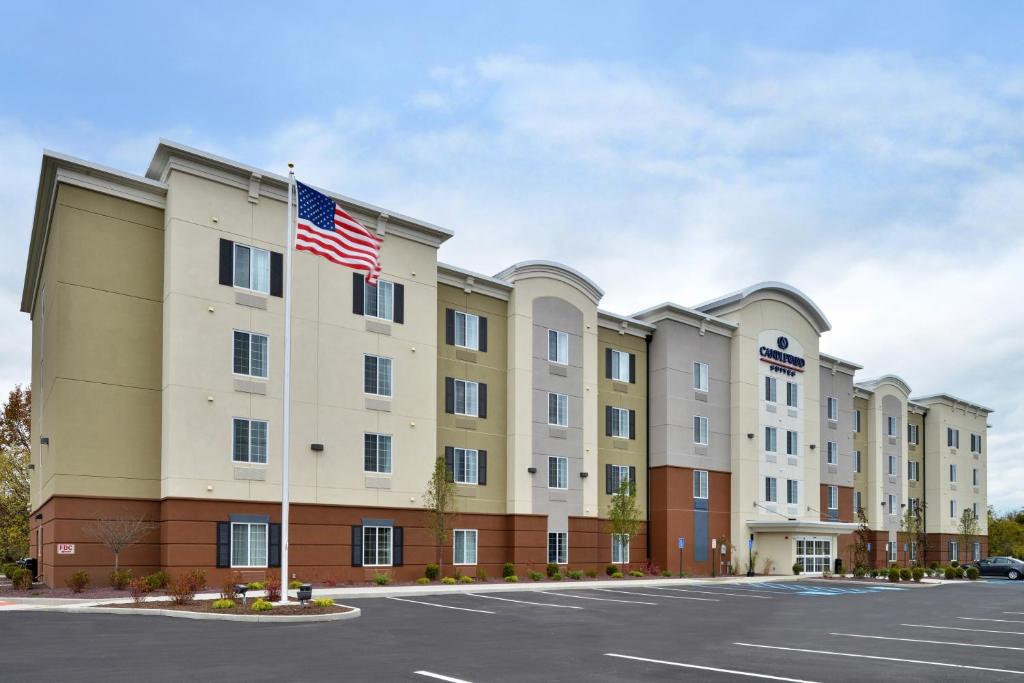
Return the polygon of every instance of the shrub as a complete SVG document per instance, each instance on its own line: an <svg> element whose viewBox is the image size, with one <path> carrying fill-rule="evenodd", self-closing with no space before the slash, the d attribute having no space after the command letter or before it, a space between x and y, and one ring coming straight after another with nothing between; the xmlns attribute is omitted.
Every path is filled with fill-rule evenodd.
<svg viewBox="0 0 1024 683"><path fill-rule="evenodd" d="M951 580L957 578L956 568L951 566L945 568L944 573L944 578Z"/></svg>
<svg viewBox="0 0 1024 683"><path fill-rule="evenodd" d="M899 569L900 579L904 581L910 581L912 577L912 573L910 569L906 567Z"/></svg>
<svg viewBox="0 0 1024 683"><path fill-rule="evenodd" d="M235 603L233 599L225 598L220 599L216 600L212 603L211 607L216 610L231 609L235 607Z"/></svg>
<svg viewBox="0 0 1024 683"><path fill-rule="evenodd" d="M27 591L31 589L33 580L32 572L28 569L19 567L12 572L11 580L13 588Z"/></svg>
<svg viewBox="0 0 1024 683"><path fill-rule="evenodd" d="M488 579L488 575L486 571L483 567L478 567L476 573L476 580L482 582L486 582Z"/></svg>
<svg viewBox="0 0 1024 683"><path fill-rule="evenodd" d="M827 569L824 569L822 573L822 577L827 579L832 577L832 572Z"/></svg>
<svg viewBox="0 0 1024 683"><path fill-rule="evenodd" d="M621 571L616 571L610 575L612 579L619 579L623 578L623 575Z"/></svg>
<svg viewBox="0 0 1024 683"><path fill-rule="evenodd" d="M957 568L959 567L959 563L958 560L953 560L950 562L950 566Z"/></svg>
<svg viewBox="0 0 1024 683"><path fill-rule="evenodd" d="M792 570L795 575L800 575L803 569L803 567L801 563L797 562L792 565Z"/></svg>
<svg viewBox="0 0 1024 683"><path fill-rule="evenodd" d="M961 579L965 577L966 573L965 568L959 566L955 568L956 578Z"/></svg>
<svg viewBox="0 0 1024 683"><path fill-rule="evenodd" d="M567 573L568 577L573 580L581 580L583 577L583 572L580 570L572 570Z"/></svg>
<svg viewBox="0 0 1024 683"><path fill-rule="evenodd" d="M257 598L250 606L250 610L256 612L269 611L273 609L273 603L263 598Z"/></svg>
<svg viewBox="0 0 1024 683"><path fill-rule="evenodd" d="M66 579L66 583L73 593L80 593L87 587L90 582L89 574L84 571L80 570L73 573Z"/></svg>
<svg viewBox="0 0 1024 683"><path fill-rule="evenodd" d="M633 570L628 573L632 577L639 578L644 576L644 572L637 570Z"/></svg>
<svg viewBox="0 0 1024 683"><path fill-rule="evenodd" d="M664 570L661 572L661 576L668 578L672 577L673 575L671 571L669 570Z"/></svg>
<svg viewBox="0 0 1024 683"><path fill-rule="evenodd" d="M559 572L556 572L548 578L553 581L560 581L563 579L563 575Z"/></svg>
<svg viewBox="0 0 1024 683"><path fill-rule="evenodd" d="M515 575L515 565L511 562L505 562L502 569L502 574L504 578L510 577Z"/></svg>
<svg viewBox="0 0 1024 683"><path fill-rule="evenodd" d="M619 571L618 565L612 564L608 564L606 567L606 575L610 577L615 573Z"/></svg>
<svg viewBox="0 0 1024 683"><path fill-rule="evenodd" d="M888 571L888 578L889 582L897 583L900 579L900 572L899 568L895 567L891 567Z"/></svg>
<svg viewBox="0 0 1024 683"><path fill-rule="evenodd" d="M289 582L289 589L295 590L300 589L303 584L302 580L294 579Z"/></svg>
<svg viewBox="0 0 1024 683"><path fill-rule="evenodd" d="M148 595L152 590L148 581L147 577L140 577L130 580L128 587L130 596L136 604L142 603L146 595Z"/></svg>
<svg viewBox="0 0 1024 683"><path fill-rule="evenodd" d="M474 583L474 579L468 575L464 575L459 577L458 582L461 584L469 584Z"/></svg>
<svg viewBox="0 0 1024 683"><path fill-rule="evenodd" d="M109 579L110 586L118 590L124 590L132 580L133 577L131 569L118 569L111 572Z"/></svg>
<svg viewBox="0 0 1024 683"><path fill-rule="evenodd" d="M220 588L220 598L229 600L234 598L236 594L235 586L238 582L230 579L223 582Z"/></svg>
<svg viewBox="0 0 1024 683"><path fill-rule="evenodd" d="M195 596L196 590L196 586L193 578L189 575L183 575L176 578L172 579L168 585L167 592L171 597L174 604L183 605L191 603Z"/></svg>
<svg viewBox="0 0 1024 683"><path fill-rule="evenodd" d="M424 576L425 577L419 577L416 581L417 584L422 585L428 585L431 583L430 579Z"/></svg>
<svg viewBox="0 0 1024 683"><path fill-rule="evenodd" d="M913 568L912 573L912 578L914 582L921 582L924 576L924 569L919 566Z"/></svg>
<svg viewBox="0 0 1024 683"><path fill-rule="evenodd" d="M545 576L539 572L535 571L530 571L529 576L532 581L540 581Z"/></svg>
<svg viewBox="0 0 1024 683"><path fill-rule="evenodd" d="M264 582L253 581L246 585L248 589L254 591L258 591L265 590L266 586Z"/></svg>
<svg viewBox="0 0 1024 683"><path fill-rule="evenodd" d="M266 597L268 601L275 602L279 601L282 595L281 580L279 576L271 575L273 576L268 577L265 583L267 593Z"/></svg>
<svg viewBox="0 0 1024 683"><path fill-rule="evenodd" d="M862 566L856 566L853 573L855 578L862 578L865 576L866 572L865 568Z"/></svg>
<svg viewBox="0 0 1024 683"><path fill-rule="evenodd" d="M879 571L876 569L872 568L869 573L870 577L873 578L877 578L879 575Z"/></svg>
<svg viewBox="0 0 1024 683"><path fill-rule="evenodd" d="M14 572L20 567L15 563L4 563L0 569L5 576L10 580L13 576Z"/></svg>
<svg viewBox="0 0 1024 683"><path fill-rule="evenodd" d="M559 573L559 566L554 563L548 563L546 566L546 574L550 579L554 574Z"/></svg>
<svg viewBox="0 0 1024 683"><path fill-rule="evenodd" d="M205 570L201 569L193 569L188 575L188 577L196 591L204 589L207 585L207 575Z"/></svg>
<svg viewBox="0 0 1024 683"><path fill-rule="evenodd" d="M935 571L939 569L939 564L934 561L929 564L929 568L933 571Z"/></svg>
<svg viewBox="0 0 1024 683"><path fill-rule="evenodd" d="M510 583L516 583L520 582L518 576L514 575L505 576L503 581Z"/></svg>
<svg viewBox="0 0 1024 683"><path fill-rule="evenodd" d="M588 569L585 574L586 574L587 578L593 579L597 577L598 573L596 569Z"/></svg>
<svg viewBox="0 0 1024 683"><path fill-rule="evenodd" d="M335 605L333 599L325 597L320 598L316 598L312 600L312 604L317 607L331 607Z"/></svg>
<svg viewBox="0 0 1024 683"><path fill-rule="evenodd" d="M381 572L374 574L373 580L376 585L383 586L389 585L391 582L391 578L389 574Z"/></svg>
<svg viewBox="0 0 1024 683"><path fill-rule="evenodd" d="M453 585L457 582L456 581L453 577L445 577L441 579L441 583L445 585Z"/></svg>
<svg viewBox="0 0 1024 683"><path fill-rule="evenodd" d="M166 588L170 580L169 574L163 570L159 570L147 576L146 578L151 590L157 590Z"/></svg>
<svg viewBox="0 0 1024 683"><path fill-rule="evenodd" d="M966 574L969 579L973 581L978 579L979 575L979 571L977 567L973 566L966 569Z"/></svg>
<svg viewBox="0 0 1024 683"><path fill-rule="evenodd" d="M431 581L436 581L439 577L440 573L440 569L439 565L435 563L426 564L424 576Z"/></svg>

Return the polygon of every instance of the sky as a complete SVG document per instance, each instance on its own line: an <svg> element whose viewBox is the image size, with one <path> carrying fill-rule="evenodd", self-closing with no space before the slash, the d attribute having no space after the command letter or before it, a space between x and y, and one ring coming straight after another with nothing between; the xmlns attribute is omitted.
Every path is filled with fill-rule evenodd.
<svg viewBox="0 0 1024 683"><path fill-rule="evenodd" d="M862 364L861 379L895 372L919 395L946 392L995 409L989 420L989 499L999 510L1024 506L1024 50L1020 37L1024 8L1020 3L623 2L139 3L0 3L0 387L30 378L30 326L19 306L42 149L55 150L142 175L161 136L283 174L289 161L311 183L449 228L457 235L441 248L440 260L490 274L525 258L569 263L607 291L601 308L627 314L667 300L690 306L761 280L783 280L809 294L834 324L821 341L822 350Z"/></svg>

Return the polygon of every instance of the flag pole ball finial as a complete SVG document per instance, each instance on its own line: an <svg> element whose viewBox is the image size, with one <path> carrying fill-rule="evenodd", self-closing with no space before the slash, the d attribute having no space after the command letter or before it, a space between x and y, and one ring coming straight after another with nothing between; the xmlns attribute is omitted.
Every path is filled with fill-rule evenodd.
<svg viewBox="0 0 1024 683"><path fill-rule="evenodd" d="M288 165L289 169L293 169L294 168L294 164L289 162L287 165Z"/></svg>

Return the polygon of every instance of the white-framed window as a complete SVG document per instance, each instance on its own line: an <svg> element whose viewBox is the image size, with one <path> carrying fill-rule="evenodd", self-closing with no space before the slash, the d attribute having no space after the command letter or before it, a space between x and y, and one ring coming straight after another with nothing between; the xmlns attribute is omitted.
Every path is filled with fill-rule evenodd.
<svg viewBox="0 0 1024 683"><path fill-rule="evenodd" d="M794 505L799 503L799 480L787 479L787 503Z"/></svg>
<svg viewBox="0 0 1024 683"><path fill-rule="evenodd" d="M894 476L898 473L897 468L898 458L894 455L888 455L888 474Z"/></svg>
<svg viewBox="0 0 1024 683"><path fill-rule="evenodd" d="M773 403L777 403L777 379L774 377L765 376L764 399L766 402Z"/></svg>
<svg viewBox="0 0 1024 683"><path fill-rule="evenodd" d="M567 427L568 423L568 396L562 394L548 393L548 416L549 424L555 426Z"/></svg>
<svg viewBox="0 0 1024 683"><path fill-rule="evenodd" d="M802 566L803 572L812 574L821 573L832 568L831 540L826 538L804 537L798 537L795 542L796 546L796 562Z"/></svg>
<svg viewBox="0 0 1024 683"><path fill-rule="evenodd" d="M796 431L787 430L786 437L787 435L787 455L796 456L799 454L798 434Z"/></svg>
<svg viewBox="0 0 1024 683"><path fill-rule="evenodd" d="M387 526L363 526L363 566L367 567L382 566L390 566L392 562L393 527Z"/></svg>
<svg viewBox="0 0 1024 683"><path fill-rule="evenodd" d="M233 286L269 295L270 275L270 252L266 250L234 243Z"/></svg>
<svg viewBox="0 0 1024 683"><path fill-rule="evenodd" d="M392 474L392 435L373 433L364 433L364 471L379 474Z"/></svg>
<svg viewBox="0 0 1024 683"><path fill-rule="evenodd" d="M915 512L920 512L920 500L919 496L914 498L908 498L908 507Z"/></svg>
<svg viewBox="0 0 1024 683"><path fill-rule="evenodd" d="M454 393L454 414L475 417L479 416L479 382L457 379L453 379Z"/></svg>
<svg viewBox="0 0 1024 683"><path fill-rule="evenodd" d="M972 482L973 486L979 486L980 479L979 474L979 468L972 468Z"/></svg>
<svg viewBox="0 0 1024 683"><path fill-rule="evenodd" d="M622 482L630 482L630 471L628 465L610 465L610 480L612 495L616 495Z"/></svg>
<svg viewBox="0 0 1024 683"><path fill-rule="evenodd" d="M972 561L976 562L981 560L981 546L980 542L973 542L972 547Z"/></svg>
<svg viewBox="0 0 1024 683"><path fill-rule="evenodd" d="M916 461L908 461L908 481L919 481L919 467L920 463Z"/></svg>
<svg viewBox="0 0 1024 683"><path fill-rule="evenodd" d="M694 389L699 391L706 392L709 390L709 365L702 362L694 362L693 365L694 385Z"/></svg>
<svg viewBox="0 0 1024 683"><path fill-rule="evenodd" d="M232 458L234 462L261 464L267 464L268 422L263 420L256 420L245 418L233 418L233 437Z"/></svg>
<svg viewBox="0 0 1024 683"><path fill-rule="evenodd" d="M972 453L981 453L982 447L982 439L981 435L973 432L970 436L970 447Z"/></svg>
<svg viewBox="0 0 1024 683"><path fill-rule="evenodd" d="M454 482L460 484L478 484L479 480L478 466L479 464L479 453L476 449L454 448Z"/></svg>
<svg viewBox="0 0 1024 683"><path fill-rule="evenodd" d="M231 554L230 563L232 568L262 568L268 566L268 523L233 523L231 525Z"/></svg>
<svg viewBox="0 0 1024 683"><path fill-rule="evenodd" d="M548 360L557 364L567 365L569 361L568 354L568 335L566 332L550 329L548 331Z"/></svg>
<svg viewBox="0 0 1024 683"><path fill-rule="evenodd" d="M694 416L693 422L694 432L694 443L700 445L708 445L709 441L709 421L707 417L699 416Z"/></svg>
<svg viewBox="0 0 1024 683"><path fill-rule="evenodd" d="M915 424L908 424L908 444L914 445L918 445L919 426Z"/></svg>
<svg viewBox="0 0 1024 683"><path fill-rule="evenodd" d="M838 398L829 396L826 403L827 409L827 419L833 422L837 422L839 418Z"/></svg>
<svg viewBox="0 0 1024 683"><path fill-rule="evenodd" d="M896 437L898 433L897 428L897 418L894 416L887 416L887 436L892 437Z"/></svg>
<svg viewBox="0 0 1024 683"><path fill-rule="evenodd" d="M774 477L765 477L765 502L777 502L777 479Z"/></svg>
<svg viewBox="0 0 1024 683"><path fill-rule="evenodd" d="M765 426L764 446L766 451L772 453L777 452L777 428L773 427L769 427Z"/></svg>
<svg viewBox="0 0 1024 683"><path fill-rule="evenodd" d="M859 409L855 409L853 416L853 431L858 434L861 430L861 412Z"/></svg>
<svg viewBox="0 0 1024 683"><path fill-rule="evenodd" d="M379 279L376 286L364 284L364 316L371 317L388 321L393 321L394 295L394 286L392 282Z"/></svg>
<svg viewBox="0 0 1024 683"><path fill-rule="evenodd" d="M708 472L701 470L693 470L693 497L696 499L708 500Z"/></svg>
<svg viewBox="0 0 1024 683"><path fill-rule="evenodd" d="M827 496L828 509L831 511L838 511L839 504L838 503L838 486L832 485L828 485L827 490L828 498Z"/></svg>
<svg viewBox="0 0 1024 683"><path fill-rule="evenodd" d="M559 532L548 532L548 563L561 564L568 564L568 532L563 531Z"/></svg>
<svg viewBox="0 0 1024 683"><path fill-rule="evenodd" d="M894 562L898 561L897 552L898 554L898 546L897 542L891 541L886 543L886 553L888 562Z"/></svg>
<svg viewBox="0 0 1024 683"><path fill-rule="evenodd" d="M896 496L893 494L888 494L888 511L890 516L896 516L898 513L896 500Z"/></svg>
<svg viewBox="0 0 1024 683"><path fill-rule="evenodd" d="M611 360L611 379L615 381L628 382L631 380L630 366L630 358L631 354L624 352L612 349L610 354Z"/></svg>
<svg viewBox="0 0 1024 683"><path fill-rule="evenodd" d="M951 448L959 448L959 430L957 429L947 427L947 446Z"/></svg>
<svg viewBox="0 0 1024 683"><path fill-rule="evenodd" d="M862 464L861 460L862 456L860 450L856 450L854 453L854 473L862 473Z"/></svg>
<svg viewBox="0 0 1024 683"><path fill-rule="evenodd" d="M266 379L268 375L268 339L266 335L243 331L235 330L233 334L233 373L237 375Z"/></svg>
<svg viewBox="0 0 1024 683"><path fill-rule="evenodd" d="M629 536L625 534L611 534L612 554L612 564L625 564L629 562Z"/></svg>
<svg viewBox="0 0 1024 683"><path fill-rule="evenodd" d="M834 441L827 441L827 464L834 465L838 464L838 443Z"/></svg>
<svg viewBox="0 0 1024 683"><path fill-rule="evenodd" d="M958 542L954 540L949 540L948 545L949 561L959 560L959 553Z"/></svg>
<svg viewBox="0 0 1024 683"><path fill-rule="evenodd" d="M952 484L957 482L957 466L955 463L949 465L949 480Z"/></svg>
<svg viewBox="0 0 1024 683"><path fill-rule="evenodd" d="M548 456L548 487L554 489L568 489L568 462L566 457L556 456Z"/></svg>
<svg viewBox="0 0 1024 683"><path fill-rule="evenodd" d="M478 533L476 529L455 529L453 532L453 543L454 547L453 558L454 565L473 565L477 564L477 543Z"/></svg>
<svg viewBox="0 0 1024 683"><path fill-rule="evenodd" d="M392 359L385 357L368 354L364 354L364 393L369 395L389 398L392 396L393 386Z"/></svg>
<svg viewBox="0 0 1024 683"><path fill-rule="evenodd" d="M862 508L862 493L859 491L854 491L854 514L857 515Z"/></svg>
<svg viewBox="0 0 1024 683"><path fill-rule="evenodd" d="M479 316L459 311L454 311L454 345L473 350L479 350Z"/></svg>
<svg viewBox="0 0 1024 683"><path fill-rule="evenodd" d="M799 403L799 388L797 384L792 382L787 382L786 389L786 406L793 408L797 408Z"/></svg>
<svg viewBox="0 0 1024 683"><path fill-rule="evenodd" d="M609 417L611 421L610 429L612 437L617 438L628 439L630 434L629 425L629 410L615 407L611 407L609 413Z"/></svg>
<svg viewBox="0 0 1024 683"><path fill-rule="evenodd" d="M949 503L949 515L951 519L957 519L957 503L956 499L951 499Z"/></svg>

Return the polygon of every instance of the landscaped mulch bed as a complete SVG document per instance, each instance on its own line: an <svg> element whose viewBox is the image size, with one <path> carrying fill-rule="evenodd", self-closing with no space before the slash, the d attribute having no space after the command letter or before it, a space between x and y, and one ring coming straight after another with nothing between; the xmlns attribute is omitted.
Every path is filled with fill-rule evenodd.
<svg viewBox="0 0 1024 683"><path fill-rule="evenodd" d="M168 601L148 601L141 603L115 603L98 606L105 607L170 610L179 611L224 614L242 614L254 616L287 616L329 614L348 612L352 609L344 606L335 605L328 607L319 607L309 603L303 608L298 602L292 601L287 605L274 604L273 610L259 612L250 610L253 599L244 607L239 599L234 608L226 609L212 609L213 600L197 600L185 605L178 605Z"/></svg>

